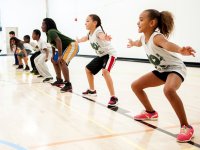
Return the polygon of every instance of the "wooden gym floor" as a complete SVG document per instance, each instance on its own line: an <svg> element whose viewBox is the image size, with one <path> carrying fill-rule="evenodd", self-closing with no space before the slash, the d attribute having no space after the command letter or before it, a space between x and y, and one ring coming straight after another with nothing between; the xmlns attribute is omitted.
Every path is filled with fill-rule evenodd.
<svg viewBox="0 0 200 150"><path fill-rule="evenodd" d="M163 86L155 88L151 88L146 90L152 104L159 114L159 120L142 122L134 121L131 117L141 112L144 109L136 97L132 92L130 86L132 82L140 76L154 69L150 64L146 63L127 62L123 61L117 61L111 73L114 82L116 93L119 99L119 106L111 109L106 108L109 98L109 93L101 73L95 76L95 83L98 97L82 97L81 93L88 88L84 67L92 58L75 57L70 64L70 75L73 88L73 93L60 93L60 89L52 86L48 83L42 83L42 79L27 72L20 70L16 70L16 66L12 66L14 58L13 56L0 56L0 126L0 150L93 150L169 150L193 150L200 149L200 83L200 68L188 68L188 75L178 92L183 101L188 119L195 130L195 138L190 142L181 144L176 141L176 136L180 129L179 121L167 100L162 92ZM48 61L48 65L53 76L55 76L52 65Z"/></svg>

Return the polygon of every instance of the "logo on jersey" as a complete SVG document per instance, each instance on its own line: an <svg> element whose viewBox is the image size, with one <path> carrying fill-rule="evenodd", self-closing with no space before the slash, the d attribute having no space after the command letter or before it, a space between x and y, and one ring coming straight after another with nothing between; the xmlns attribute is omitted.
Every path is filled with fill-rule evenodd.
<svg viewBox="0 0 200 150"><path fill-rule="evenodd" d="M104 52L104 51L100 49L100 45L96 42L97 43L90 43L93 49L95 49L96 53L99 54L103 54Z"/></svg>
<svg viewBox="0 0 200 150"><path fill-rule="evenodd" d="M152 63L157 69L158 67L158 66L162 68L166 68L168 66L163 65L159 65L161 64L161 61L165 61L163 57L158 54L155 55L157 56L153 55L147 55L148 58L151 64Z"/></svg>
<svg viewBox="0 0 200 150"><path fill-rule="evenodd" d="M95 49L97 51L100 47L101 46L97 43L90 43L93 49Z"/></svg>

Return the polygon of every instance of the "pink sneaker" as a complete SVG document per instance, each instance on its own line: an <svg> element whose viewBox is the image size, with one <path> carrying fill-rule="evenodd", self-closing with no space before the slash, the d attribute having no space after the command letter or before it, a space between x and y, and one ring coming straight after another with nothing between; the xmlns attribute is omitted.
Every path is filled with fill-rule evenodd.
<svg viewBox="0 0 200 150"><path fill-rule="evenodd" d="M145 111L144 111L140 114L133 117L135 118L133 119L142 121L145 120L157 120L158 118L158 113L156 111L153 113L149 113Z"/></svg>
<svg viewBox="0 0 200 150"><path fill-rule="evenodd" d="M192 126L188 127L184 125L181 127L180 133L177 135L177 141L180 142L187 142L191 140L193 136L194 132L194 130Z"/></svg>
<svg viewBox="0 0 200 150"><path fill-rule="evenodd" d="M108 105L109 106L116 106L118 103L118 98L116 97L111 97L109 102Z"/></svg>

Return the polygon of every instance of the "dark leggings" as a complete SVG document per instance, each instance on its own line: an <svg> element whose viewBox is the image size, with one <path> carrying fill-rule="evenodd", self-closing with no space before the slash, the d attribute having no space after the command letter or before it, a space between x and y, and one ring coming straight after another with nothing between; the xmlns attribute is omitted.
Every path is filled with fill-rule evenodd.
<svg viewBox="0 0 200 150"><path fill-rule="evenodd" d="M42 52L38 51L33 54L32 55L30 58L32 68L34 69L32 70L37 70L35 65L34 60L39 54L40 56L40 53Z"/></svg>
<svg viewBox="0 0 200 150"><path fill-rule="evenodd" d="M15 63L15 65L18 65L19 64L18 60L17 55L18 54L14 53Z"/></svg>

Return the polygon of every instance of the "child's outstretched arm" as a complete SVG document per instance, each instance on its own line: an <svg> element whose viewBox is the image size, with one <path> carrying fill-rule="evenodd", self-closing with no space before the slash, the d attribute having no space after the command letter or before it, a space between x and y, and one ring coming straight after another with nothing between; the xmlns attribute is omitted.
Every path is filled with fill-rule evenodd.
<svg viewBox="0 0 200 150"><path fill-rule="evenodd" d="M78 43L85 42L88 40L88 36L85 36L79 39L77 36L76 40Z"/></svg>
<svg viewBox="0 0 200 150"><path fill-rule="evenodd" d="M130 48L134 46L139 47L143 46L142 45L141 40L132 41L134 40L131 39L127 39L129 40L127 46L127 48Z"/></svg>
<svg viewBox="0 0 200 150"><path fill-rule="evenodd" d="M111 41L112 38L111 35L108 35L102 32L100 32L99 34L98 32L98 37L99 39L107 41Z"/></svg>
<svg viewBox="0 0 200 150"><path fill-rule="evenodd" d="M183 47L181 47L173 43L168 41L163 35L158 35L154 37L154 44L167 50L173 52L179 53L183 55L191 55L195 57L195 53L196 53L194 49L193 48L189 46Z"/></svg>

